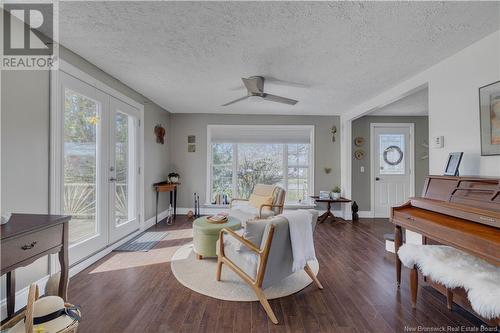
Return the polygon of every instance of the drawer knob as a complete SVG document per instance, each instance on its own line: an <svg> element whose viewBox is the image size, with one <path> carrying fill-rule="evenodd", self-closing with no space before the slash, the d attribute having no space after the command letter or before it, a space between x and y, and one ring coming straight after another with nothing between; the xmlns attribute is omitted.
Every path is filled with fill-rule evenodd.
<svg viewBox="0 0 500 333"><path fill-rule="evenodd" d="M37 243L38 242L34 241L30 244L27 244L22 246L21 248L24 250L32 249Z"/></svg>
<svg viewBox="0 0 500 333"><path fill-rule="evenodd" d="M411 216L407 216L406 218L411 221L412 221L415 219Z"/></svg>

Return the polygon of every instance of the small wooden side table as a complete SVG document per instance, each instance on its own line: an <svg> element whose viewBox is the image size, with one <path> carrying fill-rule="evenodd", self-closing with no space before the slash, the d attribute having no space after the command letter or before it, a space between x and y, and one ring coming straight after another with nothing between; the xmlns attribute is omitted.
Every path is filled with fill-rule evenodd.
<svg viewBox="0 0 500 333"><path fill-rule="evenodd" d="M155 224L159 223L158 222L158 207L159 193L162 192L169 192L170 194L169 202L172 206L174 215L173 216L175 220L176 216L176 212L177 194L177 186L181 184L177 183L170 183L166 181L162 181L164 182L160 182L153 184L153 186L156 192L156 201L155 220Z"/></svg>
<svg viewBox="0 0 500 333"><path fill-rule="evenodd" d="M67 293L69 274L69 259L68 255L69 235L69 228L68 223L72 216L64 215L26 214L12 214L10 220L5 224L1 225L0 231L1 255L1 275L6 274L6 281L7 315L9 319L14 315L15 307L15 294L16 290L15 273L15 269L29 265L39 258L52 254L58 254L61 271L58 293L60 297L67 301Z"/></svg>
<svg viewBox="0 0 500 333"><path fill-rule="evenodd" d="M319 196L311 196L316 202L327 203L327 210L325 213L318 217L318 224L325 222L330 217L335 220L335 216L331 210L331 205L335 203L347 203L351 202L351 200L343 197L341 197L338 199L320 199Z"/></svg>

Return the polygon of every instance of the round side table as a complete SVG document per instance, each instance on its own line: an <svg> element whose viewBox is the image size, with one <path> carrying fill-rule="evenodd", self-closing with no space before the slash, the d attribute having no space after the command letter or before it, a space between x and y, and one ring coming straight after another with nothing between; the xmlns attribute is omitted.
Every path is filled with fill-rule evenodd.
<svg viewBox="0 0 500 333"><path fill-rule="evenodd" d="M193 236L194 250L198 259L202 259L204 257L216 257L216 242L217 242L220 230L224 228L229 228L233 230L237 230L241 228L241 221L233 217L229 217L227 222L218 224L207 222L207 217L205 216L196 219L193 223Z"/></svg>

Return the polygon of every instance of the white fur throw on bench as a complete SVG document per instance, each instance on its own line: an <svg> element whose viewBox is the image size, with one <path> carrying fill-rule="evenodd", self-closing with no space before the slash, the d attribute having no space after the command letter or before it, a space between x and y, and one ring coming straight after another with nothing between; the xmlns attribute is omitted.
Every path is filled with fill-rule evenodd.
<svg viewBox="0 0 500 333"><path fill-rule="evenodd" d="M425 245L405 244L399 248L398 255L401 261L407 267L412 269L415 264L424 276L430 277L434 281L439 283L450 289L460 287L464 288L467 292L468 298L474 311L486 319L492 319L500 317L500 268L492 265L482 260L472 256L452 247L437 245Z"/></svg>

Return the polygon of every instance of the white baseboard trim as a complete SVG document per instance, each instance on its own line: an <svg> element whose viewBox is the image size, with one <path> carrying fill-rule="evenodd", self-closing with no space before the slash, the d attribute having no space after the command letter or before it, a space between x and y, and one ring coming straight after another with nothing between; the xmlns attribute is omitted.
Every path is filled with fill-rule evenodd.
<svg viewBox="0 0 500 333"><path fill-rule="evenodd" d="M141 230L146 230L155 224L156 218L155 220L155 216L154 216L145 221L145 222ZM158 214L158 222L162 220L168 216L168 209L164 211L163 211ZM179 208L178 211L179 213Z"/></svg>
<svg viewBox="0 0 500 333"><path fill-rule="evenodd" d="M361 218L373 218L373 212L371 211L358 211L358 216Z"/></svg>
<svg viewBox="0 0 500 333"><path fill-rule="evenodd" d="M26 306L29 290L29 286L28 286L16 292L15 301L15 312L22 308ZM35 282L38 286L40 291L40 295L43 295L45 292L45 287L47 282L50 276L48 275L44 277ZM1 307L0 311L1 321L7 317L7 303L6 298L1 300L0 307Z"/></svg>

